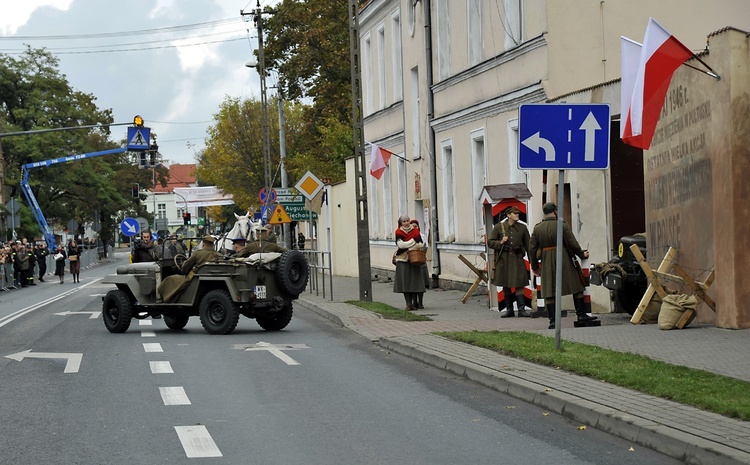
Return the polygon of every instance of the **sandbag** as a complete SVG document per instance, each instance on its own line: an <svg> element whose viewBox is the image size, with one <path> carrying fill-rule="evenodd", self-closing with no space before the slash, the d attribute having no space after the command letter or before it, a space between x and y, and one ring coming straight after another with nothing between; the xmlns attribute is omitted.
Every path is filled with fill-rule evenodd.
<svg viewBox="0 0 750 465"><path fill-rule="evenodd" d="M670 330L675 328L677 323L680 319L685 311L689 309L694 311L698 303L697 297L683 294L667 295L663 299L658 318L659 328L663 330ZM691 319L687 322L686 327L695 317L695 313Z"/></svg>

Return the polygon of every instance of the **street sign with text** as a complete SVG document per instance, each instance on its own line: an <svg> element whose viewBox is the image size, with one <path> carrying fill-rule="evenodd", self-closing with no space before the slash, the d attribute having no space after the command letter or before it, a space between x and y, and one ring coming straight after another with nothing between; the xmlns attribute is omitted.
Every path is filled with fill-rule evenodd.
<svg viewBox="0 0 750 465"><path fill-rule="evenodd" d="M605 104L525 104L519 108L519 142L518 163L520 169L551 169L555 170L574 169L607 169L609 161L610 123L610 107Z"/></svg>

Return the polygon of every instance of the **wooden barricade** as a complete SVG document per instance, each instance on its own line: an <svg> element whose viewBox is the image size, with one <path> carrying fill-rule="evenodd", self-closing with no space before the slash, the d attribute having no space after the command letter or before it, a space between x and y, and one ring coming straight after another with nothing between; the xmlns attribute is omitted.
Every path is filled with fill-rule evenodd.
<svg viewBox="0 0 750 465"><path fill-rule="evenodd" d="M475 266L467 259L463 256L459 254L458 258L472 270L477 276L476 280L469 289L461 300L461 302L465 304L477 288L482 282L488 283L488 275L486 270L480 269ZM482 258L486 260L486 256L483 251L480 255Z"/></svg>
<svg viewBox="0 0 750 465"><path fill-rule="evenodd" d="M648 278L649 285L630 321L634 324L639 324L645 310L652 298L655 292L662 298L668 295L663 286L662 281L672 281L689 286L698 300L703 302L715 312L715 303L707 293L714 280L714 270L711 270L705 282L696 282L679 264L674 263L677 253L676 248L670 247L657 270L652 270L635 243L629 248ZM675 326L681 330L695 315L695 310L690 309L685 311L683 315ZM676 275L666 272L671 268L675 271Z"/></svg>

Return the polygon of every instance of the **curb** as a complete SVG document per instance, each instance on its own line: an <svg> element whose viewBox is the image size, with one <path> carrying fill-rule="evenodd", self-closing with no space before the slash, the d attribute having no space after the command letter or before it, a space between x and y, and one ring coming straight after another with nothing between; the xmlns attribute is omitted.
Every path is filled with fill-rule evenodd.
<svg viewBox="0 0 750 465"><path fill-rule="evenodd" d="M579 422L692 465L750 464L750 454L662 424L643 418L566 393L553 390L544 385L519 378L507 373L440 352L410 341L384 338L377 341L378 346L466 378L497 391L541 407L575 421Z"/></svg>

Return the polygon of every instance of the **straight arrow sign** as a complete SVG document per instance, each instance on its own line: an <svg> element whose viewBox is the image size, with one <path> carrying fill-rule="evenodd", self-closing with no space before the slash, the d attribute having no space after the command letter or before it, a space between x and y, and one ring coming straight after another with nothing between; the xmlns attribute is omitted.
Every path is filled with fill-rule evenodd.
<svg viewBox="0 0 750 465"><path fill-rule="evenodd" d="M100 316L102 312L100 311L81 311L77 312L71 311L63 311L65 312L59 312L54 314L56 315L63 316L72 315L76 315L81 314L90 315L90 319L96 319Z"/></svg>
<svg viewBox="0 0 750 465"><path fill-rule="evenodd" d="M28 350L5 356L7 358L15 360L20 362L25 358L57 359L67 359L67 362L63 373L78 373L82 359L82 353L32 353L30 349Z"/></svg>

